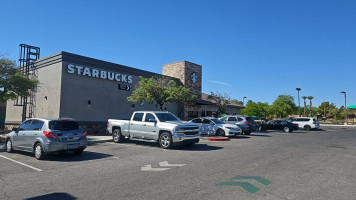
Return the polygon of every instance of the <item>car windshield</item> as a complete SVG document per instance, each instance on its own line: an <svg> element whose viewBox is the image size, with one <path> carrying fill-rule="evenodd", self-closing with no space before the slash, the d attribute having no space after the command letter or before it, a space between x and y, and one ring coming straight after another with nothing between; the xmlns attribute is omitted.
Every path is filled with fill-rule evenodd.
<svg viewBox="0 0 356 200"><path fill-rule="evenodd" d="M176 116L171 113L156 113L156 115L160 122L173 121L180 121L180 119L176 117Z"/></svg>
<svg viewBox="0 0 356 200"><path fill-rule="evenodd" d="M79 129L79 123L77 121L65 120L54 120L49 122L49 129L54 130L75 130Z"/></svg>
<svg viewBox="0 0 356 200"><path fill-rule="evenodd" d="M211 121L212 121L216 124L224 124L224 122L218 119L211 119Z"/></svg>

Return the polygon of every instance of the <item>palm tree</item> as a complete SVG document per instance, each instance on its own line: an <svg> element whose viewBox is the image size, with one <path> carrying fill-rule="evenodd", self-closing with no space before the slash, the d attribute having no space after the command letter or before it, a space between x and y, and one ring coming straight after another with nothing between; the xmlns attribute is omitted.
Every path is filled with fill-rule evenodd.
<svg viewBox="0 0 356 200"><path fill-rule="evenodd" d="M307 98L310 102L310 117L312 117L312 99L315 97L311 96L308 96Z"/></svg>
<svg viewBox="0 0 356 200"><path fill-rule="evenodd" d="M302 96L302 97L304 101L304 115L303 115L305 118L306 114L306 101L307 97L306 96Z"/></svg>

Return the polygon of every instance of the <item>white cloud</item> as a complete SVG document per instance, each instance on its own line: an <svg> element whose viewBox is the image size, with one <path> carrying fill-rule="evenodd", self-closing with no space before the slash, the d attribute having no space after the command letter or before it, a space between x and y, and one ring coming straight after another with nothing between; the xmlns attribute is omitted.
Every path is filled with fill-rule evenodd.
<svg viewBox="0 0 356 200"><path fill-rule="evenodd" d="M218 84L228 86L232 86L230 84L222 82L212 80L208 80L208 82L210 82Z"/></svg>

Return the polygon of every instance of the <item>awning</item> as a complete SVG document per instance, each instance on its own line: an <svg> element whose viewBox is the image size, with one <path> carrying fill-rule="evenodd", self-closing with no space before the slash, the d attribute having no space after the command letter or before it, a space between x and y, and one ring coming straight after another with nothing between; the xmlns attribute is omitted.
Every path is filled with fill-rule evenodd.
<svg viewBox="0 0 356 200"><path fill-rule="evenodd" d="M212 105L213 103L212 102L201 99L196 99L195 102L197 105Z"/></svg>
<svg viewBox="0 0 356 200"><path fill-rule="evenodd" d="M356 109L356 105L350 105L349 104L348 109Z"/></svg>

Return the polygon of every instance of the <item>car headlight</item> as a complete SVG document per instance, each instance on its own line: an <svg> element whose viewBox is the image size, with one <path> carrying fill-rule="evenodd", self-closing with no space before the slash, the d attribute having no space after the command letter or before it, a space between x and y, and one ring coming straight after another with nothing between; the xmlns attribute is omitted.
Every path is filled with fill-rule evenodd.
<svg viewBox="0 0 356 200"><path fill-rule="evenodd" d="M183 132L185 130L181 127L176 127L175 130L176 133Z"/></svg>

